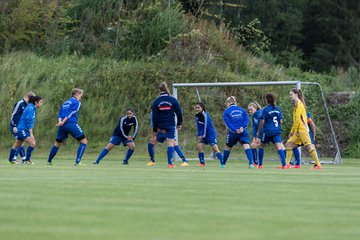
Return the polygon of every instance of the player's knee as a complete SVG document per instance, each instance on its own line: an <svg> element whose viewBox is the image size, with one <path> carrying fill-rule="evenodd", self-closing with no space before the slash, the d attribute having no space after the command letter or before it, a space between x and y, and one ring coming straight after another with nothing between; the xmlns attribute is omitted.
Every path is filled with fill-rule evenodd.
<svg viewBox="0 0 360 240"><path fill-rule="evenodd" d="M315 146L312 144L310 144L307 146L306 147L309 152L313 152L315 150Z"/></svg>

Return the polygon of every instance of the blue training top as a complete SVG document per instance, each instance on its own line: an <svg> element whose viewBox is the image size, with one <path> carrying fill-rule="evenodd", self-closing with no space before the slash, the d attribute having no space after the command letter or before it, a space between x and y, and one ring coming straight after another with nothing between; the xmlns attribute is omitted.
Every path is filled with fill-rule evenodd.
<svg viewBox="0 0 360 240"><path fill-rule="evenodd" d="M68 119L65 124L70 123L77 123L78 121L78 112L80 108L81 104L81 102L74 97L71 97L70 99L63 103L59 111L58 116L62 120L66 117L68 117Z"/></svg>
<svg viewBox="0 0 360 240"><path fill-rule="evenodd" d="M263 129L266 134L271 135L276 135L281 134L281 127L280 120L284 119L283 118L280 108L277 106L267 105L269 106L265 107L262 111L262 114L260 118L262 120L264 120L264 124Z"/></svg>
<svg viewBox="0 0 360 240"><path fill-rule="evenodd" d="M35 105L31 103L29 103L26 107L22 115L18 124L18 130L20 131L24 130L28 130L32 129L35 121L36 111Z"/></svg>
<svg viewBox="0 0 360 240"><path fill-rule="evenodd" d="M212 123L212 121L210 115L205 111L200 112L202 113L196 113L195 118L197 126L197 136L201 136L204 138L209 135L213 135L216 134L216 131Z"/></svg>
<svg viewBox="0 0 360 240"><path fill-rule="evenodd" d="M313 132L313 131L311 127L309 126L311 125L308 125L310 138L313 140L313 135L314 137ZM311 119L311 115L308 111L306 114L307 114L307 119Z"/></svg>
<svg viewBox="0 0 360 240"><path fill-rule="evenodd" d="M262 112L261 108L260 110L257 110L252 116L252 135L255 136L258 130L260 123L261 119L260 119Z"/></svg>
<svg viewBox="0 0 360 240"><path fill-rule="evenodd" d="M248 115L246 111L240 107L236 105L231 105L224 111L223 115L223 119L229 131L234 133L241 127L245 128L246 129L249 123L249 119Z"/></svg>
<svg viewBox="0 0 360 240"><path fill-rule="evenodd" d="M127 138L129 134L132 127L134 127L134 132L132 136L133 140L134 140L138 132L138 122L136 117L134 116L129 119L126 115L121 118L120 119L118 123L113 132L114 137L115 136L118 136L123 138Z"/></svg>
<svg viewBox="0 0 360 240"><path fill-rule="evenodd" d="M166 93L161 93L159 97L155 99L152 105L152 116L153 130L156 132L158 128L166 130L169 130L175 127L175 114L177 117L177 125L179 126L181 125L183 120L182 117L182 111L180 105L176 99L174 97L170 96Z"/></svg>
<svg viewBox="0 0 360 240"><path fill-rule="evenodd" d="M23 99L19 101L14 105L13 110L11 117L10 126L17 127L17 126L24 111L27 105L26 101Z"/></svg>

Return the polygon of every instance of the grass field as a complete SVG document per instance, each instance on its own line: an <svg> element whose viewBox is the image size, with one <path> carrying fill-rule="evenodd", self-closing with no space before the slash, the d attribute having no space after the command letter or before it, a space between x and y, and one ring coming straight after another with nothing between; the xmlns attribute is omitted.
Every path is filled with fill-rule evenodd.
<svg viewBox="0 0 360 240"><path fill-rule="evenodd" d="M360 193L359 189L360 163L356 160L345 159L345 163L341 165L326 165L322 171L309 170L310 165L304 165L302 169L276 170L277 163L267 162L264 169L249 170L245 162L231 161L224 170L219 169L216 161L209 161L206 168L197 167L197 162L191 162L188 168L167 169L165 161L161 159L155 167L146 167L146 157L135 155L131 160L129 166L124 166L112 156L106 157L100 165L93 165L91 160L97 157L87 155L83 162L88 165L77 167L73 166L73 156L63 154L56 157L54 166L46 166L45 153L42 159L37 157L36 165L11 165L7 163L5 155L1 156L0 169L0 240L23 239L154 239L299 239L360 239Z"/></svg>

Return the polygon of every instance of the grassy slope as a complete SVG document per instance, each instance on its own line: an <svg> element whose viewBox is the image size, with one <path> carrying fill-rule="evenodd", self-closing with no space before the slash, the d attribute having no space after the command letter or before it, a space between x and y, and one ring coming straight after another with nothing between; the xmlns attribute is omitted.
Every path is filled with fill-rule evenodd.
<svg viewBox="0 0 360 240"><path fill-rule="evenodd" d="M308 165L298 170L282 171L275 169L276 163L267 163L266 168L262 170L248 170L244 162L230 162L225 170L221 171L215 161L209 162L207 167L203 169L196 166L194 161L189 168L166 169L165 162L160 161L156 167L145 167L145 156L134 156L130 165L125 167L115 160L115 154L111 154L101 165L95 166L91 164L77 168L73 166L73 157L61 155L55 160L56 165L50 167L45 165L45 155L37 161L37 166L8 165L3 159L0 164L0 235L2 239L128 239L289 239L289 235L293 239L358 239L360 234L358 201L360 194L357 180L360 176L360 166L357 161L346 160L345 164L337 166L327 165L323 171L310 171ZM88 163L97 156L88 154L84 160Z"/></svg>

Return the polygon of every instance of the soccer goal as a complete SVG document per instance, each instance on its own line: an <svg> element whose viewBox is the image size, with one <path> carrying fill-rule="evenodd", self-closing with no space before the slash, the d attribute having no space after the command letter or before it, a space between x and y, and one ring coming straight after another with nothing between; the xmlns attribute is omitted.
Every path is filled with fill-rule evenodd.
<svg viewBox="0 0 360 240"><path fill-rule="evenodd" d="M258 100L259 96L265 96L268 91L275 92L281 92L282 95L286 95L287 99L283 101L288 104L286 116L292 115L292 107L288 98L289 89L292 88L303 89L305 97L305 102L307 102L307 90L313 94L308 99L312 102L316 102L312 110L316 108L318 118L315 122L317 129L317 131L321 137L319 141L322 144L315 144L319 151L321 163L341 164L342 160L334 129L329 113L322 88L320 84L316 82L286 81L278 81L276 82L227 82L205 83L175 83L172 85L173 95L176 99L181 98L192 92L196 99L196 101L202 101L212 102L218 100L224 102L227 95L231 93L237 97L237 90L242 97L248 101ZM303 162L307 163L312 162L310 158L305 152L302 155ZM176 134L176 138L179 143L182 142L177 131ZM252 92L257 92L256 96L251 96ZM247 105L239 104L239 105L246 109ZM188 110L193 112L190 106L187 107L191 109L185 109L184 112ZM186 92L179 95L180 90ZM284 133L282 137L286 137L288 133ZM189 158L189 160L197 160L197 158ZM288 116L289 122L293 121ZM176 155L175 160L180 159ZM218 122L222 122L222 120L217 119ZM320 125L322 126L322 129L318 129ZM190 132L193 136L194 131ZM316 124L317 121L322 124L320 124Z"/></svg>

